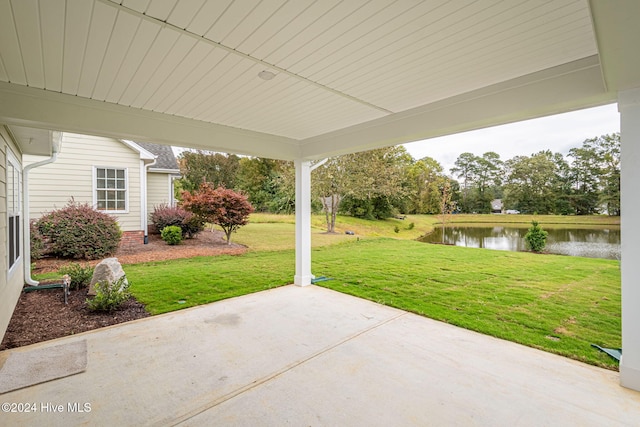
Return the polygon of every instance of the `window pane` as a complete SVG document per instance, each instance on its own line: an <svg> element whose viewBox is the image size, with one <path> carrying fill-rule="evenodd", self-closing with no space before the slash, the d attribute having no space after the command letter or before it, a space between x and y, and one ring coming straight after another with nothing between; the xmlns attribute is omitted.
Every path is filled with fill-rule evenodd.
<svg viewBox="0 0 640 427"><path fill-rule="evenodd" d="M9 162L7 172L7 186L6 184L7 192L7 207L9 213L14 212L15 207L14 204L14 169L13 165Z"/></svg>
<svg viewBox="0 0 640 427"><path fill-rule="evenodd" d="M11 216L8 223L9 251L9 267L12 267L20 256L20 216Z"/></svg>
<svg viewBox="0 0 640 427"><path fill-rule="evenodd" d="M97 209L102 210L126 210L126 188L125 169L107 168L97 168L96 192L96 201Z"/></svg>
<svg viewBox="0 0 640 427"><path fill-rule="evenodd" d="M14 234L16 251L15 255L15 259L19 258L21 249L20 246L20 216L15 216L14 219L15 223L14 225L15 229Z"/></svg>
<svg viewBox="0 0 640 427"><path fill-rule="evenodd" d="M6 210L9 215L0 214L0 221L6 221L6 239L4 244L8 251L8 267L11 268L21 256L20 238L21 233L20 226L20 214L21 208L20 204L21 182L21 170L10 156L6 166Z"/></svg>
<svg viewBox="0 0 640 427"><path fill-rule="evenodd" d="M15 237L15 232L16 232L14 224L13 217L9 217L9 267L11 267L14 263L16 258L14 241Z"/></svg>
<svg viewBox="0 0 640 427"><path fill-rule="evenodd" d="M14 167L14 207L16 212L20 212L21 211L20 202L20 195L21 175L18 169Z"/></svg>

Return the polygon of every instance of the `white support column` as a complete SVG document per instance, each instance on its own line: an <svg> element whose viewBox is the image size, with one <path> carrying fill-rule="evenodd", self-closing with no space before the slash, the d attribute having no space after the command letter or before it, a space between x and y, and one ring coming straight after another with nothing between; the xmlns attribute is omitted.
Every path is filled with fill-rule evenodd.
<svg viewBox="0 0 640 427"><path fill-rule="evenodd" d="M311 165L310 161L295 160L295 184L296 188L295 211L296 250L295 254L296 262L294 284L298 286L306 286L311 284L312 275L311 274Z"/></svg>
<svg viewBox="0 0 640 427"><path fill-rule="evenodd" d="M622 386L640 391L640 223L637 216L640 211L640 191L638 185L640 181L640 88L629 90L618 93L618 106L621 122L621 240L622 258L621 265L622 287L622 349L623 353L620 365L620 382Z"/></svg>

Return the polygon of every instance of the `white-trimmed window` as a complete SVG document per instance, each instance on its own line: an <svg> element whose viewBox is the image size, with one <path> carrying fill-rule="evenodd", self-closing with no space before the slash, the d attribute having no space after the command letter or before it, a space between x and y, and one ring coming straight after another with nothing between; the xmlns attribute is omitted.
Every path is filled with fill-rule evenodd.
<svg viewBox="0 0 640 427"><path fill-rule="evenodd" d="M21 168L16 158L9 152L7 156L6 196L8 220L8 260L9 272L14 267L21 256L21 218L22 214L21 199L21 193L22 177Z"/></svg>
<svg viewBox="0 0 640 427"><path fill-rule="evenodd" d="M97 210L118 213L126 213L128 209L128 174L126 168L94 167L94 204Z"/></svg>

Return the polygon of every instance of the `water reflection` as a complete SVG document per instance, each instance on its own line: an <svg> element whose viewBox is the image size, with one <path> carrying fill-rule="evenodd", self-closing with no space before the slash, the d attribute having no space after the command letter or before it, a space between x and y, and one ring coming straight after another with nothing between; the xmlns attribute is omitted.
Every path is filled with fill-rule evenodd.
<svg viewBox="0 0 640 427"><path fill-rule="evenodd" d="M607 228L544 228L548 233L546 251L550 253L595 258L620 259L620 229L614 225ZM444 243L470 247L512 251L522 251L526 250L524 238L528 227L502 226L448 226L445 231ZM443 241L442 234L442 228L436 228L433 233L422 237L421 241L429 243L439 243Z"/></svg>

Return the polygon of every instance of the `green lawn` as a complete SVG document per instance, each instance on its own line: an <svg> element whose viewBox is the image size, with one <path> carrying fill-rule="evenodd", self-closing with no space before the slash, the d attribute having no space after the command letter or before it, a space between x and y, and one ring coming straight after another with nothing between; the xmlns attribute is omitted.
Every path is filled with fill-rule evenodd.
<svg viewBox="0 0 640 427"><path fill-rule="evenodd" d="M345 216L339 216L337 221L335 234L326 234L325 215L312 215L312 246L316 247L329 245L373 237L388 237L413 240L431 231L438 220L436 216L422 215L408 216L406 220L392 219L373 221ZM252 214L248 225L241 228L232 235L232 241L246 246L253 251L295 249L295 217L291 215L259 214ZM344 234L347 230L355 232L354 236ZM397 225L399 232L394 232ZM414 226L410 227L411 222Z"/></svg>
<svg viewBox="0 0 640 427"><path fill-rule="evenodd" d="M354 240L343 233L348 230L353 231L358 237L388 237L397 239L414 240L432 231L441 224L441 217L434 215L407 215L405 220L391 219L372 221L346 216L338 216L336 226L336 234L332 235L325 234L326 229L325 216L317 214L312 216L312 243L314 247ZM233 241L246 245L252 250L277 250L295 247L295 217L291 215L259 214L251 214L249 225L241 228L232 238ZM446 224L461 224L470 225L481 224L485 226L507 223L525 227L530 226L533 219L537 220L543 227L552 228L575 225L583 227L609 225L620 226L620 217L598 216L525 215L498 215L458 214L448 216ZM398 226L398 233L394 231Z"/></svg>
<svg viewBox="0 0 640 427"><path fill-rule="evenodd" d="M415 215L403 220L369 221L339 216L338 234L326 235L322 227L323 217L313 216L313 273L333 278L319 285L487 334L612 369L617 369L617 362L590 347L591 343L617 348L621 346L620 299L620 274L618 261L496 251L419 243L414 239L437 224L438 217ZM130 290L154 315L284 285L291 283L294 273L294 216L252 215L251 223L232 236L232 240L247 245L250 251L240 256L205 257L123 266L132 285ZM461 222L492 221L493 216L459 215ZM609 219L604 216L579 220L592 224ZM504 215L499 218L516 218L526 222L526 217L518 215ZM548 224L556 223L570 217L549 218ZM343 230L353 230L357 236L346 236Z"/></svg>
<svg viewBox="0 0 640 427"><path fill-rule="evenodd" d="M617 362L590 347L591 343L617 348L621 346L620 289L619 265L617 261L509 252L425 244L417 242L383 239L363 241L314 251L313 273L336 279L319 284L332 289L402 309L469 329L612 369L617 367Z"/></svg>
<svg viewBox="0 0 640 427"><path fill-rule="evenodd" d="M255 223L251 222L232 235L232 242L242 244L248 247L250 251L267 251L295 249L295 225L288 223ZM323 230L314 227L312 230L312 247L324 246L356 239L356 237L343 234L326 234Z"/></svg>
<svg viewBox="0 0 640 427"><path fill-rule="evenodd" d="M247 294L291 283L294 273L294 251L251 252L240 256L230 256L202 257L129 265L123 266L131 285L130 291L141 302L145 304L148 311L153 314L158 314Z"/></svg>
<svg viewBox="0 0 640 427"><path fill-rule="evenodd" d="M313 273L334 279L319 284L344 293L368 299L490 335L502 338L612 369L617 367L616 362L590 347L591 343L612 347L620 347L620 288L619 265L617 261L472 249L385 238L371 238L315 248L313 252ZM206 257L126 266L127 275L131 281L133 294L155 314L241 295L290 283L294 273L294 252L290 250L250 252L242 256Z"/></svg>

